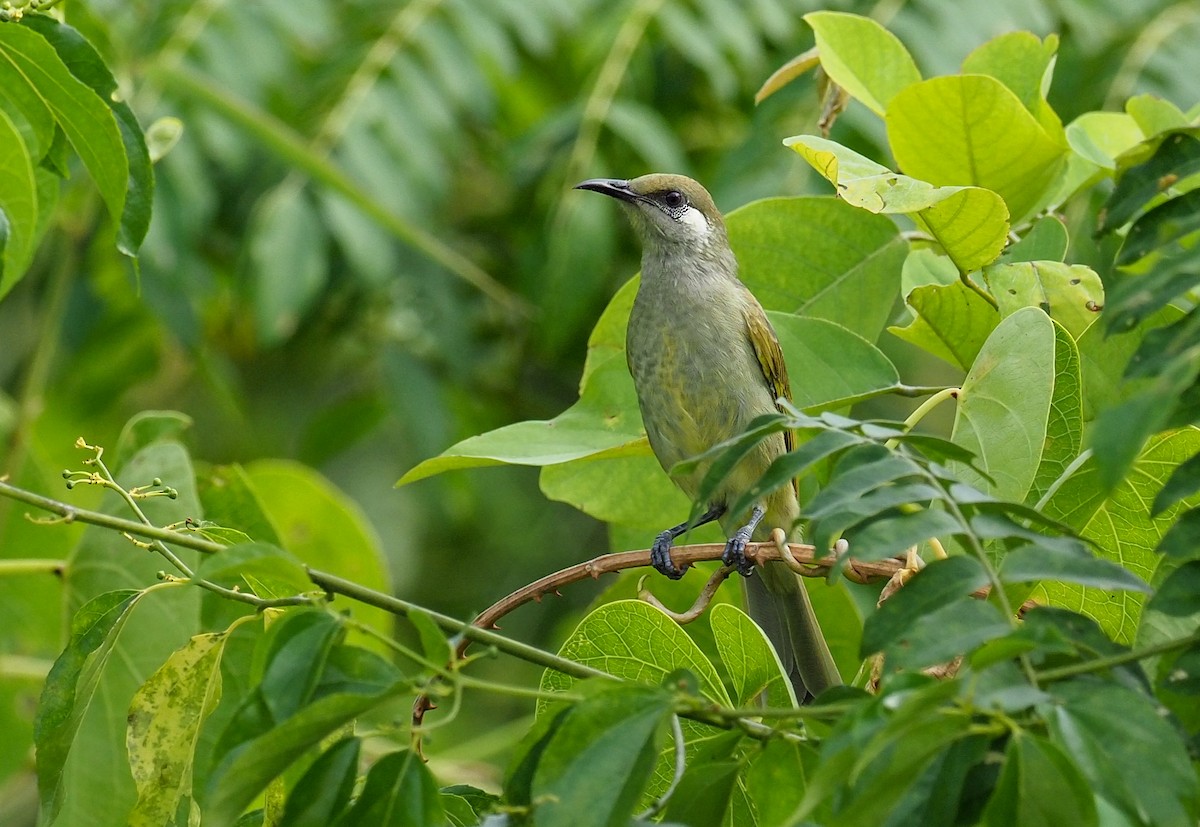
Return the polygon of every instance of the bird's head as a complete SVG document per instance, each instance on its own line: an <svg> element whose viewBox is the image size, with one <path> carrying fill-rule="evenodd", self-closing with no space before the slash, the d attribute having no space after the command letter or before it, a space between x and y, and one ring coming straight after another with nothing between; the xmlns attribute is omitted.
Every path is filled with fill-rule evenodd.
<svg viewBox="0 0 1200 827"><path fill-rule="evenodd" d="M649 249L680 246L700 251L714 244L727 245L724 222L711 197L704 187L693 179L680 175L659 173L646 175L629 180L596 178L581 182L574 188L593 191L615 198L625 206L643 243Z"/></svg>

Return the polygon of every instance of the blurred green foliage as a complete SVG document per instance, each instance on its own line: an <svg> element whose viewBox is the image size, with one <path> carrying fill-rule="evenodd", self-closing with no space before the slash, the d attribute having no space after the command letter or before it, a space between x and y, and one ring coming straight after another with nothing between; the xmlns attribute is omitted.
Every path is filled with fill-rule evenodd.
<svg viewBox="0 0 1200 827"><path fill-rule="evenodd" d="M819 6L806 0L411 0L263 0L254 4L211 0L66 0L58 9L99 49L141 125L183 123L182 135L156 167L153 219L136 265L120 255L100 197L83 169L72 170L31 267L0 304L0 472L31 489L56 493L60 469L78 465L74 440L115 446L125 420L143 409L175 409L191 416L192 455L214 463L293 458L322 472L360 505L387 555L397 590L423 604L464 617L540 573L602 552L608 543L598 523L539 494L535 472L510 467L447 475L396 492L391 485L401 473L460 439L512 422L553 417L575 400L589 333L610 296L638 267L632 239L608 205L570 193L582 177L669 169L702 179L725 211L763 196L829 191L827 183L778 142L813 129L821 107L810 79L793 84L755 108L752 94L775 68L813 44L799 16ZM926 75L953 72L972 49L994 35L1017 28L1062 38L1048 101L1065 121L1147 91L1184 106L1199 98L1200 16L1194 3L1108 0L915 0L821 5L873 15L903 40ZM0 653L49 661L62 646L59 586L32 575L0 582ZM4 556L66 558L79 529L31 527L18 506L0 501L0 539ZM1076 203L1065 217L1073 247L1069 259L1106 273L1116 241L1091 239L1097 204ZM884 136L878 120L855 103L838 120L832 137L870 157L881 157ZM28 731L32 681L0 681L0 731ZM907 376L954 377L901 342L884 339ZM512 617L510 631L544 641L556 635L554 610ZM22 767L22 757L4 754L0 777ZM72 501L95 505L94 492L79 490ZM488 697L514 715L526 707Z"/></svg>

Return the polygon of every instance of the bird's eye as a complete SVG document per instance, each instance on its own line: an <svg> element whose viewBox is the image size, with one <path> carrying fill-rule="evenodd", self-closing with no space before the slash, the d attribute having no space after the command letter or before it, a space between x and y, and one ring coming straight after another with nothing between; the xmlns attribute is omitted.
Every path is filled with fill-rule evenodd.
<svg viewBox="0 0 1200 827"><path fill-rule="evenodd" d="M686 205L686 198L682 193L676 190L669 190L663 196L663 202L669 209L679 209Z"/></svg>

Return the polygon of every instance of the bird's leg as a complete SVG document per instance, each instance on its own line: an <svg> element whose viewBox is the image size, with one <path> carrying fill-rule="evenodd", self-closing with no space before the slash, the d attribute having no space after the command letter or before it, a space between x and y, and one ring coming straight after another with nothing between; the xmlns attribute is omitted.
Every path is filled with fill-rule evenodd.
<svg viewBox="0 0 1200 827"><path fill-rule="evenodd" d="M662 532L656 538L651 549L651 563L658 572L672 579L680 579L686 570L676 567L671 557L670 552L674 540L681 535L692 528L715 521L725 513L725 504L712 506L695 520L686 521Z"/></svg>
<svg viewBox="0 0 1200 827"><path fill-rule="evenodd" d="M728 566L736 566L738 572L744 576L752 575L754 568L754 564L746 559L745 553L746 547L754 531L763 518L766 510L760 505L755 505L752 510L749 522L735 532L728 542L722 557L723 563Z"/></svg>

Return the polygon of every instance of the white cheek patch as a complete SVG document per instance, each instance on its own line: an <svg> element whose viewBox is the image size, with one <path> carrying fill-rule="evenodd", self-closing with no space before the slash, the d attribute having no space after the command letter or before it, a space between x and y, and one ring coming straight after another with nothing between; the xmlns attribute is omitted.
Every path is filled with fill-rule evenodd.
<svg viewBox="0 0 1200 827"><path fill-rule="evenodd" d="M679 222L690 229L693 234L698 237L706 237L710 230L709 224L702 212L689 205L678 218Z"/></svg>

